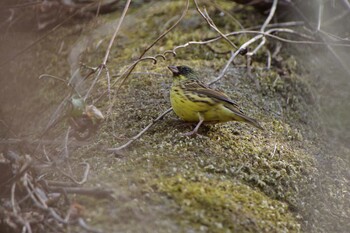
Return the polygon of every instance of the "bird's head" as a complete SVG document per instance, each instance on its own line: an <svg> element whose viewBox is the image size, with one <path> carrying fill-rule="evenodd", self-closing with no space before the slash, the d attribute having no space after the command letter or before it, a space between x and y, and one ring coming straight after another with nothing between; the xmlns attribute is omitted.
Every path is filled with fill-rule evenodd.
<svg viewBox="0 0 350 233"><path fill-rule="evenodd" d="M172 66L168 66L168 67L171 71L173 74L174 79L181 80L189 79L192 78L196 78L197 76L196 72L189 67L187 66L176 66L170 65Z"/></svg>

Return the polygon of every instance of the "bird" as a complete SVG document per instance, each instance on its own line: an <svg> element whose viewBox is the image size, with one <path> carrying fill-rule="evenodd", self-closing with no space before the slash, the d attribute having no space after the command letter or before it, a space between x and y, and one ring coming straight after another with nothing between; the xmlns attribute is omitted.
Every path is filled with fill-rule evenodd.
<svg viewBox="0 0 350 233"><path fill-rule="evenodd" d="M232 100L223 92L216 90L201 82L198 78L198 74L191 68L187 66L178 66L170 65L169 68L173 75L173 80L170 92L170 100L172 108L176 115L184 121L189 122L198 122L195 128L190 132L183 134L187 136L192 136L196 135L200 126L204 123L221 123L231 121L236 121L245 122L259 129L264 130L262 126L254 119L245 115L236 102Z"/></svg>

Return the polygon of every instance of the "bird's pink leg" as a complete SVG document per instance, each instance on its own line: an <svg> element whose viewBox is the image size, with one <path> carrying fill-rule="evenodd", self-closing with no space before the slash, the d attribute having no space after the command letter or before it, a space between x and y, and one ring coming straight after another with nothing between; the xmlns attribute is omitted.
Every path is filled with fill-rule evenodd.
<svg viewBox="0 0 350 233"><path fill-rule="evenodd" d="M198 113L199 119L199 121L195 128L190 132L183 134L186 136L193 136L197 135L197 132L199 128L202 124L204 122L204 118L201 113Z"/></svg>

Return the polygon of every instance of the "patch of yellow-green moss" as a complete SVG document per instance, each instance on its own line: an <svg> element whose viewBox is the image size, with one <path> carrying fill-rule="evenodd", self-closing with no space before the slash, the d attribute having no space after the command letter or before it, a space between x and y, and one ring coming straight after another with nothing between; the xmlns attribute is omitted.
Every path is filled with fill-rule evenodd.
<svg viewBox="0 0 350 233"><path fill-rule="evenodd" d="M209 232L278 232L300 232L300 226L293 215L289 213L288 206L281 202L270 199L269 197L245 185L232 181L211 179L204 176L200 177L192 177L185 178L181 176L177 176L159 180L158 189L176 202L179 207L182 214L176 217L183 225L187 225L189 221L194 231L205 230Z"/></svg>

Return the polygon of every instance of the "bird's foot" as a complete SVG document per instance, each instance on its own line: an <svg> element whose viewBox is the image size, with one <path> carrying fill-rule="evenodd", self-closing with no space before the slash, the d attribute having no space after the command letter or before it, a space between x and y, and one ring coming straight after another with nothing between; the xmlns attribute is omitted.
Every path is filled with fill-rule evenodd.
<svg viewBox="0 0 350 233"><path fill-rule="evenodd" d="M207 136L197 133L199 132L189 131L191 132L183 133L182 136L191 137L196 137L205 138L209 138Z"/></svg>
<svg viewBox="0 0 350 233"><path fill-rule="evenodd" d="M183 136L194 137L198 135L198 133L193 131L185 133L182 134Z"/></svg>

